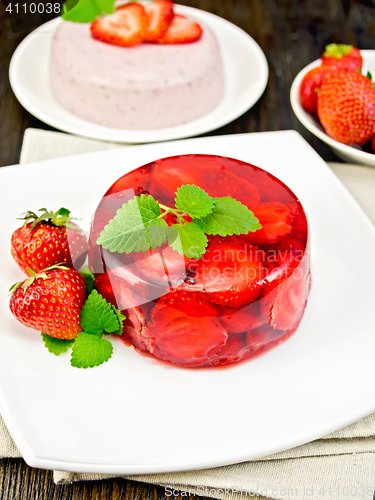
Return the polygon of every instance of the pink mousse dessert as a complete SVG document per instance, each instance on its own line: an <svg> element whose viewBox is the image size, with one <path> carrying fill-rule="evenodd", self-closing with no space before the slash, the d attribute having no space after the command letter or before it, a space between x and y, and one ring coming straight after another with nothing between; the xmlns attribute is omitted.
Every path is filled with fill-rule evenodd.
<svg viewBox="0 0 375 500"><path fill-rule="evenodd" d="M141 43L135 46L127 47L112 45L93 38L89 25L75 22L63 21L54 35L50 60L50 82L54 97L62 106L78 117L105 127L134 130L147 130L167 128L184 124L210 113L218 104L223 96L225 83L222 59L217 39L209 28L201 24L202 36L193 43L164 44L152 43Z"/></svg>

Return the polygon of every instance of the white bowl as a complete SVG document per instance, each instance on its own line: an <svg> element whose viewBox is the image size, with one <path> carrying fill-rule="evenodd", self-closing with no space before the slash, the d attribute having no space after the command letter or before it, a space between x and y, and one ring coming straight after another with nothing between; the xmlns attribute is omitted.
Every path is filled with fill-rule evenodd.
<svg viewBox="0 0 375 500"><path fill-rule="evenodd" d="M301 70L294 80L291 87L290 97L292 108L296 116L303 125L312 133L331 147L337 156L347 162L375 167L375 154L368 153L364 151L359 147L349 146L341 143L328 136L321 125L314 116L306 112L301 105L299 94L299 89L303 78L309 70L320 65L321 60L316 60ZM367 70L375 76L375 50L362 50L361 52L363 59L363 74L367 74Z"/></svg>

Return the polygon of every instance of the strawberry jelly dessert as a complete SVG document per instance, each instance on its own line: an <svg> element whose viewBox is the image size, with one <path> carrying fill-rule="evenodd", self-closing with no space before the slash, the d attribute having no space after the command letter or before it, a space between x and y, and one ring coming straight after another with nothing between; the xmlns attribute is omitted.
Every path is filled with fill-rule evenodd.
<svg viewBox="0 0 375 500"><path fill-rule="evenodd" d="M96 278L95 285L99 292L126 315L121 340L160 360L184 367L213 367L231 364L254 357L280 344L294 332L302 319L310 287L310 265L307 220L301 204L294 194L278 179L261 169L238 160L223 157L197 154L165 158L145 165L123 176L114 183L102 198L94 216L90 238L89 263ZM246 234L219 235L227 222L217 217L217 234L207 234L208 244L203 254L197 259L181 255L166 243L154 249L141 252L120 253L103 248L97 241L103 230L121 207L136 196L150 195L163 206L173 207L177 189L188 184L198 186L216 200L222 197L234 198L250 209L259 220L262 228ZM164 218L169 227L176 222L176 215L170 213ZM182 225L192 220L190 216L183 215Z"/></svg>
<svg viewBox="0 0 375 500"><path fill-rule="evenodd" d="M203 32L201 38L193 43L170 44L144 43L130 47L123 47L101 42L91 36L89 24L63 21L53 37L50 62L50 80L52 92L56 100L65 108L75 115L88 121L107 127L132 130L150 130L178 126L199 118L211 112L218 104L223 96L225 84L223 66L218 43L215 36L207 26L201 25Z"/></svg>

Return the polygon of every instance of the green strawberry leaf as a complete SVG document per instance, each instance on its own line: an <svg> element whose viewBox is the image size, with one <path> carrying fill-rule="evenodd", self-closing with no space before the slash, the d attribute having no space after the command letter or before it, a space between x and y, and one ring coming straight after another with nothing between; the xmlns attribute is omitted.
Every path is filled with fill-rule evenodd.
<svg viewBox="0 0 375 500"><path fill-rule="evenodd" d="M198 225L193 222L182 224L175 224L169 228L169 235L168 242L171 247L181 255L184 255L189 258L199 259L206 250L208 240L202 229Z"/></svg>
<svg viewBox="0 0 375 500"><path fill-rule="evenodd" d="M66 352L74 343L74 339L70 340L65 340L56 338L48 335L44 333L41 333L42 338L46 348L47 348L49 352L57 356L64 352Z"/></svg>
<svg viewBox="0 0 375 500"><path fill-rule="evenodd" d="M350 45L339 44L331 43L332 44L328 44L325 48L324 56L330 57L334 57L338 59L342 59L344 55L349 55L352 48L352 46Z"/></svg>
<svg viewBox="0 0 375 500"><path fill-rule="evenodd" d="M126 253L144 251L150 248L154 249L159 246L167 240L168 233L167 231L168 227L166 222L160 218L161 214L161 209L159 203L150 195L143 195L138 196L126 203L117 211L116 215L103 230L96 243L113 252Z"/></svg>
<svg viewBox="0 0 375 500"><path fill-rule="evenodd" d="M229 197L215 199L215 206L212 213L203 218L194 220L194 221L202 230L205 234L225 236L236 234L246 234L249 232L254 232L262 227L259 223L259 221L249 209L238 201Z"/></svg>
<svg viewBox="0 0 375 500"><path fill-rule="evenodd" d="M114 12L114 0L66 0L62 7L62 18L68 21L84 23L88 23L94 21L99 16L105 14L110 14Z"/></svg>
<svg viewBox="0 0 375 500"><path fill-rule="evenodd" d="M81 318L80 323L83 330L88 334L101 335L105 331L109 333L117 333L121 332L122 321L119 317L119 312L117 313L114 307L109 303L95 290L93 290L87 299L81 310Z"/></svg>
<svg viewBox="0 0 375 500"><path fill-rule="evenodd" d="M188 214L193 218L199 218L204 217L211 213L215 204L214 200L203 190L197 186L193 185L184 185L177 189L177 196L175 199L175 205L177 209Z"/></svg>
<svg viewBox="0 0 375 500"><path fill-rule="evenodd" d="M83 331L76 338L73 346L71 360L71 366L79 368L91 368L102 364L111 358L113 351L112 345L109 341L95 335L90 334Z"/></svg>

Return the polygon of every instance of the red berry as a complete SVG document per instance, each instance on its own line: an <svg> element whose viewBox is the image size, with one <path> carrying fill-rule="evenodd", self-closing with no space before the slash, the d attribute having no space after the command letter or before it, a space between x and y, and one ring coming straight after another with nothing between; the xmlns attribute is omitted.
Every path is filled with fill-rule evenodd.
<svg viewBox="0 0 375 500"><path fill-rule="evenodd" d="M255 244L272 244L279 241L291 232L292 227L291 222L291 213L289 209L285 204L277 202L266 202L252 209L254 215L258 218L262 228L254 232L250 232L247 234L241 235L241 238L250 243Z"/></svg>
<svg viewBox="0 0 375 500"><path fill-rule="evenodd" d="M338 69L362 69L363 60L360 51L356 48L350 45L336 44L330 44L326 46L325 51L322 57L322 65L327 66L333 66Z"/></svg>
<svg viewBox="0 0 375 500"><path fill-rule="evenodd" d="M321 90L318 96L318 115L322 125L329 136L338 141L345 144L350 145L354 144L361 145L365 144L375 133L375 91L369 78L359 74L356 70L338 71L323 83Z"/></svg>
<svg viewBox="0 0 375 500"><path fill-rule="evenodd" d="M161 298L151 312L151 323L144 334L147 338L150 347L150 351L154 356L181 366L193 367L202 365L212 359L225 343L228 335L225 329L218 320L215 306L195 293L181 291L177 289Z"/></svg>
<svg viewBox="0 0 375 500"><path fill-rule="evenodd" d="M198 262L195 277L197 284L202 287L202 294L211 301L217 304L237 307L254 301L259 297L263 284L262 276L263 274L262 254L257 247L247 244L235 235L230 237L216 237L212 238L205 253Z"/></svg>
<svg viewBox="0 0 375 500"><path fill-rule="evenodd" d="M140 3L130 3L119 6L113 14L103 16L95 20L91 26L91 32L94 39L110 44L127 47L137 45L143 41L148 29L148 17L145 8Z"/></svg>
<svg viewBox="0 0 375 500"><path fill-rule="evenodd" d="M325 66L321 65L320 67L314 68L307 73L304 77L301 83L300 88L300 98L302 107L308 112L312 114L317 114L317 102L318 94L322 85L324 81L332 75L332 73L336 71L336 68L329 66Z"/></svg>
<svg viewBox="0 0 375 500"><path fill-rule="evenodd" d="M14 291L10 300L10 310L18 320L26 326L43 332L53 337L66 340L75 338L81 330L80 321L80 312L86 298L86 284L80 273L73 269L55 268L38 274L27 280Z"/></svg>
<svg viewBox="0 0 375 500"><path fill-rule="evenodd" d="M55 264L64 263L66 266L78 269L82 266L86 258L88 247L86 238L82 230L75 224L67 220L64 224L60 225L60 218L56 216L59 212L54 213L46 211L39 217L31 212L26 213L25 219L31 221L14 231L11 238L11 253L14 259L23 271L28 275L30 275L28 268L35 272L41 271ZM57 220L59 225L54 225ZM67 222L69 227L65 225Z"/></svg>
<svg viewBox="0 0 375 500"><path fill-rule="evenodd" d="M259 204L261 199L258 188L252 183L243 177L240 177L231 170L231 166L238 161L217 156L197 155L188 155L171 157L156 161L152 175L157 187L170 197L170 203L172 203L178 188L186 184L195 184L208 193L211 197L221 197L230 196L235 199L246 205L251 209Z"/></svg>
<svg viewBox="0 0 375 500"><path fill-rule="evenodd" d="M149 42L154 42L165 35L166 32L173 19L174 15L173 8L173 2L169 0L156 0L145 7L148 17L148 29L144 39L144 41Z"/></svg>
<svg viewBox="0 0 375 500"><path fill-rule="evenodd" d="M165 34L161 37L156 40L157 43L164 44L182 44L191 43L199 40L202 35L202 30L199 24L183 16L175 14Z"/></svg>
<svg viewBox="0 0 375 500"><path fill-rule="evenodd" d="M249 331L257 328L265 322L265 321L260 312L259 301L256 301L245 306L235 308L227 306L223 306L217 305L217 309L219 316L219 320L228 332L230 334L235 334Z"/></svg>
<svg viewBox="0 0 375 500"><path fill-rule="evenodd" d="M238 334L234 335L230 335L227 340L225 344L219 352L215 356L211 361L207 363L207 366L218 366L236 363L250 356L250 354L253 352L252 347L246 344L246 336L242 334Z"/></svg>
<svg viewBox="0 0 375 500"><path fill-rule="evenodd" d="M299 323L303 315L310 287L309 264L309 258L306 256L299 266L295 269L290 277L278 286L270 293L261 299L261 311L265 319L269 325L278 330L287 330L294 329Z"/></svg>

